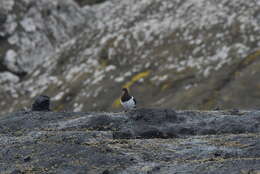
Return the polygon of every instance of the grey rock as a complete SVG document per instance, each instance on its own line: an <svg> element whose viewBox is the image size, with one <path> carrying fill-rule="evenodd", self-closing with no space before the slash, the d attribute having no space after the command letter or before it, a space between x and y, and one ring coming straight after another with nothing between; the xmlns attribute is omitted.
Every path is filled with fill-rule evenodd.
<svg viewBox="0 0 260 174"><path fill-rule="evenodd" d="M34 101L32 105L32 109L30 110L35 111L50 111L50 98L48 96L44 95L39 95L41 96L37 96Z"/></svg>
<svg viewBox="0 0 260 174"><path fill-rule="evenodd" d="M4 23L5 23L7 19L7 15L3 13L0 13L0 29L1 27Z"/></svg>
<svg viewBox="0 0 260 174"><path fill-rule="evenodd" d="M101 173L103 174L110 174L109 170L106 170Z"/></svg>
<svg viewBox="0 0 260 174"><path fill-rule="evenodd" d="M28 156L23 159L25 161L23 162L28 162L32 159L30 158L32 157Z"/></svg>
<svg viewBox="0 0 260 174"><path fill-rule="evenodd" d="M88 15L84 10L79 8L74 2L73 0L59 1L61 0L42 0L38 1L28 0L23 0L18 2L3 0L0 5L1 14L0 16L2 20L0 32L2 36L6 36L7 38L6 42L0 45L4 45L3 50L5 53L15 48L16 55L11 58L15 60L15 65L6 64L11 68L9 70L17 73L24 72L26 73L31 72L39 65L44 62L44 59L54 53L56 48L58 49L60 46L75 36L75 33L80 31L88 25ZM4 59L9 59L8 54L6 54ZM1 57L0 61L3 61Z"/></svg>
<svg viewBox="0 0 260 174"><path fill-rule="evenodd" d="M14 170L9 174L23 174L23 172L21 172L21 170L16 169Z"/></svg>
<svg viewBox="0 0 260 174"><path fill-rule="evenodd" d="M226 111L176 111L169 109L138 109L127 113L99 113L93 112L89 113L79 112L22 112L12 113L0 117L0 146L5 146L0 151L0 173L7 173L15 170L18 165L20 171L31 171L39 173L94 173L133 174L138 173L142 174L153 173L163 174L174 173L193 173L197 174L206 173L216 174L223 173L238 174L242 172L250 173L256 173L260 171L260 138L260 111L240 111L239 116Z"/></svg>

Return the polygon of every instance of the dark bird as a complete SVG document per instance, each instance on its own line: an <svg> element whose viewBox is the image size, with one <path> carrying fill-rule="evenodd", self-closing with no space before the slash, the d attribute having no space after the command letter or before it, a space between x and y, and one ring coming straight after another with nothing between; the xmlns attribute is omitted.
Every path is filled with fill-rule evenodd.
<svg viewBox="0 0 260 174"><path fill-rule="evenodd" d="M122 92L121 101L120 99L121 105L125 108L123 109L130 110L136 108L136 101L134 97L129 95L129 93L127 89L128 88L124 88L123 87Z"/></svg>
<svg viewBox="0 0 260 174"><path fill-rule="evenodd" d="M44 95L39 95L41 96L37 96L35 99L33 104L32 105L32 109L30 110L35 111L50 111L50 99L49 97Z"/></svg>

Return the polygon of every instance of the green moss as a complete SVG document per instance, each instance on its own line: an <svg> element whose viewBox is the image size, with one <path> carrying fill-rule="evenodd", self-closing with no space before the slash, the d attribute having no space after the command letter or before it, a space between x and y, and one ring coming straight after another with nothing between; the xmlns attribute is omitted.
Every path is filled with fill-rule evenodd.
<svg viewBox="0 0 260 174"><path fill-rule="evenodd" d="M115 39L116 38L111 38L113 39L108 40L105 44L101 49L99 52L98 57L99 65L100 63L101 67L105 67L110 64L112 63L109 61L109 57L108 52L109 48L113 47Z"/></svg>
<svg viewBox="0 0 260 174"><path fill-rule="evenodd" d="M245 60L241 63L245 66L246 66L252 63L258 58L260 57L260 50L258 50L256 51L250 55L245 58Z"/></svg>

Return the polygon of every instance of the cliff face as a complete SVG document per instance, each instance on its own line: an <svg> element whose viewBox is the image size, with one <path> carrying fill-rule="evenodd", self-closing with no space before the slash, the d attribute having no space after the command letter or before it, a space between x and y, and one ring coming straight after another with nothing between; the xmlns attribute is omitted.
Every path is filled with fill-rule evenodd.
<svg viewBox="0 0 260 174"><path fill-rule="evenodd" d="M0 118L0 146L5 148L0 148L0 173L54 173L58 173L123 174L167 174L172 173L217 174L221 173L238 174L245 173L256 174L260 172L260 111L218 111L210 112L188 111L176 111L168 109L139 109L126 113L86 113L58 112L26 112L11 113Z"/></svg>
<svg viewBox="0 0 260 174"><path fill-rule="evenodd" d="M77 32L81 31L88 16L72 1L61 1L57 0L51 1L42 0L38 1L26 0L17 1L11 0L2 0L0 5L1 11L1 16L2 20L0 33L1 37L1 45L5 46L1 49L1 65L10 71L18 74L22 72L29 73L38 65L42 63L44 58L51 55L55 50L59 48L61 44L71 39Z"/></svg>
<svg viewBox="0 0 260 174"><path fill-rule="evenodd" d="M250 109L259 107L260 94L259 89L259 54L259 41L260 7L258 1L229 0L221 0L217 2L213 0L185 0L181 1L163 0L113 0L92 6L86 6L81 8L71 0L39 1L24 0L17 2L9 0L1 1L5 10L2 16L1 37L0 80L1 85L0 92L0 104L2 113L8 112L30 105L28 98L32 98L41 93L51 96L54 102L53 109L57 111L68 110L80 111L93 110L118 110L119 106L120 87L128 87L138 100L138 106L186 108L210 109L219 106L223 108L237 107Z"/></svg>

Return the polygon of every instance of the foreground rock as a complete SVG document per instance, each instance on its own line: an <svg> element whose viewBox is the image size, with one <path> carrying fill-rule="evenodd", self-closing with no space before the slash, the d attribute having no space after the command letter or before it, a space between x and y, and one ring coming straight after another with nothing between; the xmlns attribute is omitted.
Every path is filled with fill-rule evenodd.
<svg viewBox="0 0 260 174"><path fill-rule="evenodd" d="M166 109L139 109L128 113L98 113L34 112L20 112L7 115L0 118L0 147L0 173L22 172L27 173L69 173L112 174L122 173L131 174L146 174L159 173L163 174L176 173L228 173L232 174L241 173L255 173L260 172L260 111L243 111L234 113L227 111L201 112L197 111L177 111Z"/></svg>

